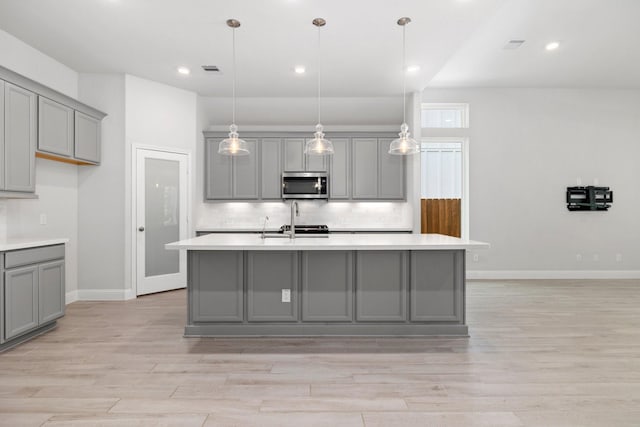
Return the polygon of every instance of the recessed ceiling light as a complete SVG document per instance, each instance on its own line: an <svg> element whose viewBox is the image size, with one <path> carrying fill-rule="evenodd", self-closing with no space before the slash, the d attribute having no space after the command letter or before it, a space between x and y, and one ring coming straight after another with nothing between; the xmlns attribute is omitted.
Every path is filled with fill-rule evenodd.
<svg viewBox="0 0 640 427"><path fill-rule="evenodd" d="M189 75L190 73L190 69L182 66L183 67L178 67L177 72L183 75Z"/></svg>
<svg viewBox="0 0 640 427"><path fill-rule="evenodd" d="M558 49L560 45L560 43L556 41L554 41L547 44L546 43L545 49L548 51L550 51Z"/></svg>
<svg viewBox="0 0 640 427"><path fill-rule="evenodd" d="M412 73L416 72L420 70L420 66L417 65L407 66L407 71L408 73Z"/></svg>
<svg viewBox="0 0 640 427"><path fill-rule="evenodd" d="M306 68L303 66L295 66L294 69L295 73L298 74L304 74L306 72Z"/></svg>

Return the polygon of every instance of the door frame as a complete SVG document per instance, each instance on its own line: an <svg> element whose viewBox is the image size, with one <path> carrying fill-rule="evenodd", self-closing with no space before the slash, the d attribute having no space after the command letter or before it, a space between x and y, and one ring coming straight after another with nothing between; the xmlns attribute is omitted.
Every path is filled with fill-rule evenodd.
<svg viewBox="0 0 640 427"><path fill-rule="evenodd" d="M469 137L423 137L420 139L421 147L421 154L424 148L423 144L434 143L461 143L462 167L461 166L462 176L461 183L462 187L461 208L461 239L469 239L470 232L469 219ZM420 179L419 183L420 189L420 199L422 199L422 161L420 158Z"/></svg>
<svg viewBox="0 0 640 427"><path fill-rule="evenodd" d="M191 181L192 157L192 151L177 148L156 146L142 144L132 143L131 148L131 199L130 220L131 246L131 282L132 298L137 298L138 281L137 246L137 189L138 185L137 178L137 171L138 150L154 151L173 154L186 155L186 187L187 191L186 198L186 208L187 234L186 238L192 235L192 185Z"/></svg>

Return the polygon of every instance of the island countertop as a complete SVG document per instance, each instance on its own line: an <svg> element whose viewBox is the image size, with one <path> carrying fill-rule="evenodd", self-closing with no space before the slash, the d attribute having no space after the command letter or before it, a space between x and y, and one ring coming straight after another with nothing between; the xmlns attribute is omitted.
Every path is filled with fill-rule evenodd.
<svg viewBox="0 0 640 427"><path fill-rule="evenodd" d="M294 250L456 250L489 248L488 243L435 234L330 234L326 237L308 237L302 234L297 235L295 239L269 237L262 239L260 234L209 234L202 236L171 243L165 245L165 249L176 250L270 250L275 251Z"/></svg>

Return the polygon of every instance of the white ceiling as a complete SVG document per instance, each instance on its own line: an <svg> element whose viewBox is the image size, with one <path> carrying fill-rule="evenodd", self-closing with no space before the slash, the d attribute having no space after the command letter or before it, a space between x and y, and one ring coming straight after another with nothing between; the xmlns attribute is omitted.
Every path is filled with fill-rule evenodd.
<svg viewBox="0 0 640 427"><path fill-rule="evenodd" d="M238 18L243 25L236 32L238 72L238 96L265 97L303 97L316 95L317 30L311 23L313 18L324 17L328 25L322 29L322 76L323 96L360 97L401 95L401 52L402 32L395 20L407 15L414 21L407 28L407 63L419 65L421 69L407 79L408 90L420 90L427 86L521 86L528 87L551 86L640 87L640 27L635 22L640 16L640 0L208 0L0 0L0 28L79 72L124 72L212 96L229 96L231 92L231 30L224 24L227 18ZM506 51L501 48L508 39L525 38L525 44L518 50ZM219 75L211 75L199 69L202 64L218 65L224 71ZM544 44L550 40L560 40L562 45L556 52L544 52ZM186 78L175 71L180 64L190 67L193 73ZM299 64L306 65L307 72L304 76L295 75L293 67Z"/></svg>

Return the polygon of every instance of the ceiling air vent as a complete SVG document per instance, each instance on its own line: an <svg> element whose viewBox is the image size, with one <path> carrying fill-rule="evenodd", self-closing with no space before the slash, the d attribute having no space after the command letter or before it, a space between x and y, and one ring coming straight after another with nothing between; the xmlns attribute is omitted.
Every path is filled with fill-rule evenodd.
<svg viewBox="0 0 640 427"><path fill-rule="evenodd" d="M517 49L522 46L522 44L526 41L524 40L517 40L513 39L515 40L510 40L504 45L503 49L508 50L512 50Z"/></svg>
<svg viewBox="0 0 640 427"><path fill-rule="evenodd" d="M220 69L217 67L219 66L211 65L203 65L202 67L204 71L211 72L220 72Z"/></svg>

